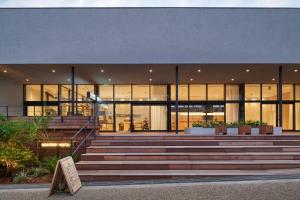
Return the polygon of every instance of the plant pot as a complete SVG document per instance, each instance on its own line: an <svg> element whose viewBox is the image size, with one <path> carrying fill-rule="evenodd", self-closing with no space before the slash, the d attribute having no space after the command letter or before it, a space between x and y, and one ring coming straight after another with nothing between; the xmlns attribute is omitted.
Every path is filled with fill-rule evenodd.
<svg viewBox="0 0 300 200"><path fill-rule="evenodd" d="M238 134L241 135L250 135L251 133L251 126L249 125L242 125L238 127Z"/></svg>
<svg viewBox="0 0 300 200"><path fill-rule="evenodd" d="M257 127L253 127L255 128L251 128L251 135L255 136L259 136L259 128Z"/></svg>
<svg viewBox="0 0 300 200"><path fill-rule="evenodd" d="M217 135L221 135L219 134L223 135L227 135L227 126L225 125L221 125L215 128L215 134Z"/></svg>
<svg viewBox="0 0 300 200"><path fill-rule="evenodd" d="M227 135L231 136L235 136L238 135L238 128L227 128Z"/></svg>
<svg viewBox="0 0 300 200"><path fill-rule="evenodd" d="M274 127L273 130L273 135L282 135L282 127Z"/></svg>
<svg viewBox="0 0 300 200"><path fill-rule="evenodd" d="M262 135L273 134L274 130L273 131L273 126L271 125L260 125L259 128L259 134Z"/></svg>
<svg viewBox="0 0 300 200"><path fill-rule="evenodd" d="M195 127L191 127L193 128L189 128L185 129L185 133L188 134L198 135L205 136L214 136L215 134L215 128L211 128Z"/></svg>

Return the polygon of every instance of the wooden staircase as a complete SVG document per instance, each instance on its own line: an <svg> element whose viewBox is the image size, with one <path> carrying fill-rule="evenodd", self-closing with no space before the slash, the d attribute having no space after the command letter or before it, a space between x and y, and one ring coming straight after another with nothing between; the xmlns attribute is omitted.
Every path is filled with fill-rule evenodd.
<svg viewBox="0 0 300 200"><path fill-rule="evenodd" d="M168 178L186 178L224 176L248 176L259 175L300 174L300 136L219 136L211 137L180 135L166 135L162 136L156 135L151 136L147 135L137 135L139 136L125 135L107 136L103 135L96 138L87 149L87 152L81 156L81 160L76 165L82 181L126 180Z"/></svg>

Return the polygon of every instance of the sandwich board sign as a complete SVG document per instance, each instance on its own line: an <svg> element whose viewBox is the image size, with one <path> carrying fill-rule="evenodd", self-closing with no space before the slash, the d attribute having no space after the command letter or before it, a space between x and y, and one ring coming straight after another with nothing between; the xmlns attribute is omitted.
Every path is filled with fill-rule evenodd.
<svg viewBox="0 0 300 200"><path fill-rule="evenodd" d="M80 179L73 160L72 157L69 156L67 157L59 160L57 163L54 175L52 179L52 182L51 187L49 193L49 197L57 191L69 191L72 195L76 193L82 186Z"/></svg>

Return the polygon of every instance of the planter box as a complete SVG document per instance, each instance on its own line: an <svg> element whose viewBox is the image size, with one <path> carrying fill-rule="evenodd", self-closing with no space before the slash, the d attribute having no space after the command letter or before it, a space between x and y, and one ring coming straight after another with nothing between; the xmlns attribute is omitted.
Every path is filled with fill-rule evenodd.
<svg viewBox="0 0 300 200"><path fill-rule="evenodd" d="M238 135L238 128L227 128L227 135L231 136L235 136Z"/></svg>
<svg viewBox="0 0 300 200"><path fill-rule="evenodd" d="M251 128L251 135L255 136L259 136L259 128L255 127L256 128Z"/></svg>
<svg viewBox="0 0 300 200"><path fill-rule="evenodd" d="M195 127L191 127L193 128L189 128L185 129L185 134L201 135L204 136L214 136L215 134L215 128L209 128Z"/></svg>
<svg viewBox="0 0 300 200"><path fill-rule="evenodd" d="M238 134L240 135L244 135L247 134L245 135L251 134L251 126L249 125L242 125L238 127Z"/></svg>
<svg viewBox="0 0 300 200"><path fill-rule="evenodd" d="M215 134L218 135L227 135L227 129L226 125L222 125L215 128Z"/></svg>
<svg viewBox="0 0 300 200"><path fill-rule="evenodd" d="M282 127L274 127L273 130L273 135L282 135Z"/></svg>

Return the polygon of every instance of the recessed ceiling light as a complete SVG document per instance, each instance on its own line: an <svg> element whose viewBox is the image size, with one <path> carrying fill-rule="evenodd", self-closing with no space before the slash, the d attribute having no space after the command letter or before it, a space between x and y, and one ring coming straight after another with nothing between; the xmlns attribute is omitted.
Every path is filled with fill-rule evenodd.
<svg viewBox="0 0 300 200"><path fill-rule="evenodd" d="M152 78L149 78L150 83L152 80Z"/></svg>
<svg viewBox="0 0 300 200"><path fill-rule="evenodd" d="M231 81L234 81L234 78L231 78Z"/></svg>
<svg viewBox="0 0 300 200"><path fill-rule="evenodd" d="M272 78L272 81L275 81L275 78Z"/></svg>
<svg viewBox="0 0 300 200"><path fill-rule="evenodd" d="M193 81L195 79L191 78L190 81Z"/></svg>
<svg viewBox="0 0 300 200"><path fill-rule="evenodd" d="M28 78L26 78L25 81L28 82L31 80Z"/></svg>
<svg viewBox="0 0 300 200"><path fill-rule="evenodd" d="M247 74L249 71L250 73L250 69L246 69Z"/></svg>
<svg viewBox="0 0 300 200"><path fill-rule="evenodd" d="M103 73L104 73L104 69L101 69L100 72Z"/></svg>
<svg viewBox="0 0 300 200"><path fill-rule="evenodd" d="M151 69L149 69L149 72L152 73L154 71Z"/></svg>
<svg viewBox="0 0 300 200"><path fill-rule="evenodd" d="M199 74L201 71L201 69L196 70L198 71Z"/></svg>
<svg viewBox="0 0 300 200"><path fill-rule="evenodd" d="M294 72L298 72L298 69L294 69Z"/></svg>
<svg viewBox="0 0 300 200"><path fill-rule="evenodd" d="M109 78L108 81L111 82L111 78Z"/></svg>
<svg viewBox="0 0 300 200"><path fill-rule="evenodd" d="M7 70L3 70L4 73L7 73Z"/></svg>
<svg viewBox="0 0 300 200"><path fill-rule="evenodd" d="M57 71L54 69L52 69L52 73L55 73Z"/></svg>

